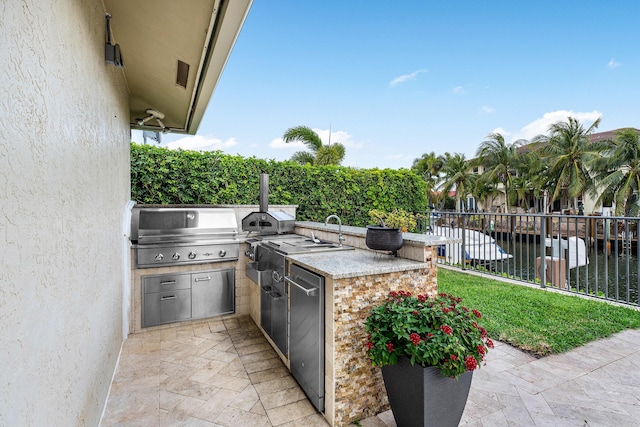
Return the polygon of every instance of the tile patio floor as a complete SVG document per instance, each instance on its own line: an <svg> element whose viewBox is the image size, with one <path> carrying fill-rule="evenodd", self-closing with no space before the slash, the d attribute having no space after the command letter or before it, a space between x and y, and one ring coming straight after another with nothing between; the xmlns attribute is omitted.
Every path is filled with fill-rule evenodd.
<svg viewBox="0 0 640 427"><path fill-rule="evenodd" d="M244 317L238 319L183 323L163 329L134 334L125 341L101 425L106 426L327 426L326 421L315 410L251 319ZM640 330L627 330L607 339L596 341L567 353L536 359L500 342L488 355L488 364L475 372L469 397L461 423L466 426L640 426ZM364 427L396 426L391 411L360 421Z"/></svg>

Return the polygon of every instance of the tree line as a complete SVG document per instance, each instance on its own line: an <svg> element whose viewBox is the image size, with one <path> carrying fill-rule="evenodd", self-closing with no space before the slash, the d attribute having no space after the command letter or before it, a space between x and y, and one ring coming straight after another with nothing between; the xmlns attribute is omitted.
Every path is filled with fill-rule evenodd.
<svg viewBox="0 0 640 427"><path fill-rule="evenodd" d="M464 208L460 200L470 194L479 202L490 205L498 195L504 194L507 212L513 207L528 209L531 196L538 201L546 192L552 201L565 200L571 203L575 213L579 210L579 201L587 194L596 201L596 205L609 206L615 204L615 215L638 216L640 205L638 194L640 186L640 148L638 130L631 128L619 129L611 139L593 139L592 135L600 122L600 118L587 127L571 116L565 121L557 122L549 127L547 135L540 135L530 140L518 140L508 144L501 133L490 134L479 145L473 159L466 159L464 154L447 152L440 156L433 152L424 154L413 162L412 169L421 175L427 184L429 203L442 207L445 198L450 191L455 190L455 206ZM482 169L482 173L472 173Z"/></svg>

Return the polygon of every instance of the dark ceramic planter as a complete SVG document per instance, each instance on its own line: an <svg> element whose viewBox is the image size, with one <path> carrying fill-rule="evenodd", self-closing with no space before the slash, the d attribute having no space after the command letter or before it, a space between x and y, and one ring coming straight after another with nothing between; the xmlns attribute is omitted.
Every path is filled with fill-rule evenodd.
<svg viewBox="0 0 640 427"><path fill-rule="evenodd" d="M392 228L372 225L368 225L366 235L365 242L368 248L375 250L390 251L395 253L403 246L403 240L401 228Z"/></svg>
<svg viewBox="0 0 640 427"><path fill-rule="evenodd" d="M428 427L454 427L458 426L464 410L469 393L473 371L466 372L456 380L443 376L437 367L424 367L417 365L411 365L410 360L404 357L399 359L397 364L381 367L385 386L393 414L398 427L416 427L421 426Z"/></svg>

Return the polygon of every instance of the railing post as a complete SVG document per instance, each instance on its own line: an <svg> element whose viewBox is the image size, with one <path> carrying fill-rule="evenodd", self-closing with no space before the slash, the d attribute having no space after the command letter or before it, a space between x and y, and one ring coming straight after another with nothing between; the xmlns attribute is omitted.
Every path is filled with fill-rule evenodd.
<svg viewBox="0 0 640 427"><path fill-rule="evenodd" d="M468 269L466 267L466 234L465 229L466 231L465 223L466 223L464 215L464 213L461 213L462 222L461 230L462 230L461 234L462 240L461 248L462 252L461 254L462 262L462 269L464 270Z"/></svg>
<svg viewBox="0 0 640 427"><path fill-rule="evenodd" d="M546 215L541 218L542 219L541 223L540 240L540 259L541 281L541 288L546 288L546 250L545 241L547 233L546 228L547 230L547 220Z"/></svg>

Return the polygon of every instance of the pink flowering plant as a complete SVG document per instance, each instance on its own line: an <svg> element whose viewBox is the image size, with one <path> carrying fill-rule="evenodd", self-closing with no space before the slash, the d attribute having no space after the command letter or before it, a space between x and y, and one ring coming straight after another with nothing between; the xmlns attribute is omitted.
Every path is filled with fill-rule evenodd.
<svg viewBox="0 0 640 427"><path fill-rule="evenodd" d="M374 366L394 365L400 357L409 357L412 364L438 367L444 376L457 378L465 372L477 369L483 362L489 348L493 348L493 342L487 336L487 332L478 322L482 316L479 311L465 307L460 298L442 293L433 298L423 295L414 296L405 291L391 291L383 303L373 308L365 322L365 326L368 333L367 352Z"/></svg>

